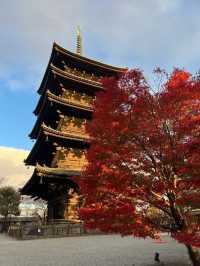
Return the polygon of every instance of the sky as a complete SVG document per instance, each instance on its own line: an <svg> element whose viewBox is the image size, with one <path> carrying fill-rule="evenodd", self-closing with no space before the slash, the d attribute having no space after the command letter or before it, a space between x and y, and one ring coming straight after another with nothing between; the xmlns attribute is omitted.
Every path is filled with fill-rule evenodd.
<svg viewBox="0 0 200 266"><path fill-rule="evenodd" d="M80 25L82 33L83 45L83 55L112 65L142 69L147 79L152 80L152 70L158 66L165 69L169 72L175 67L184 68L193 73L199 72L200 64L200 0L192 0L103 0L99 1L91 0L14 0L0 0L0 124L0 165L1 175L8 184L20 184L30 176L30 172L24 166L22 162L34 143L27 138L35 122L33 111L38 100L37 90L44 74L50 55L54 40L68 50L75 51L76 47L76 26Z"/></svg>

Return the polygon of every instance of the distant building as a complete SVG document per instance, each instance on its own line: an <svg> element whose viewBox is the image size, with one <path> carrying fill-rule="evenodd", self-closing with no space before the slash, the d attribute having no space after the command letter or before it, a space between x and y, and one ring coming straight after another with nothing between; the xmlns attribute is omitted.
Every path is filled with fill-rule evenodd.
<svg viewBox="0 0 200 266"><path fill-rule="evenodd" d="M23 196L23 197L19 206L20 212L20 216L27 217L37 216L44 217L46 213L47 205L45 201L39 200L35 201L29 197Z"/></svg>

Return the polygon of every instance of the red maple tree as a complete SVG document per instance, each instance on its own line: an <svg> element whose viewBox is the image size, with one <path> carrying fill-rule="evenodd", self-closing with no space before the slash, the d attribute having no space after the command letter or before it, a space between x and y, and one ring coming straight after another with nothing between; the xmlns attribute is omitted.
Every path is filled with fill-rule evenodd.
<svg viewBox="0 0 200 266"><path fill-rule="evenodd" d="M125 73L119 79L111 78L105 78L102 82L105 90L97 95L92 122L87 125L87 130L91 137L91 146L87 155L88 165L83 175L79 181L82 192L85 196L85 203L79 212L87 227L97 228L105 232L116 232L125 235L133 235L137 237L147 237L158 238L160 232L165 231L171 232L172 237L185 244L194 266L200 265L200 256L197 250L200 244L199 220L194 211L200 204L200 79L198 75L194 77L182 70L175 69L173 73L165 80L157 91L153 93L152 89L145 79L141 71L136 69ZM161 70L156 72L162 74Z"/></svg>

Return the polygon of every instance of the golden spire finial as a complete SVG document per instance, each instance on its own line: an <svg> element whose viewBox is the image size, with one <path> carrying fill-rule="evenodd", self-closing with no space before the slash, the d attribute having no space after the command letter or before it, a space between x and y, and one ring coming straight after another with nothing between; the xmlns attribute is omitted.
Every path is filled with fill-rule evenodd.
<svg viewBox="0 0 200 266"><path fill-rule="evenodd" d="M77 32L76 30L77 36L77 42L76 53L80 55L82 55L82 40L80 26L77 26Z"/></svg>

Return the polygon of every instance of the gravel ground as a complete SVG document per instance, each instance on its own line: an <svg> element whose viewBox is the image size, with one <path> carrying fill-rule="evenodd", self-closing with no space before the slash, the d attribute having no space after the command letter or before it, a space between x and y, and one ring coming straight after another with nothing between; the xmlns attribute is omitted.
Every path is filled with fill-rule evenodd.
<svg viewBox="0 0 200 266"><path fill-rule="evenodd" d="M178 244L167 236L163 236L163 243L159 244L150 239L146 240L140 240L129 237L123 237L116 235L106 235L73 237L52 239L45 239L20 241L14 240L3 235L0 235L0 266L134 266L152 266L156 265L175 266L189 266L188 256L185 248L182 244ZM154 264L154 254L156 251L160 253L161 264Z"/></svg>

